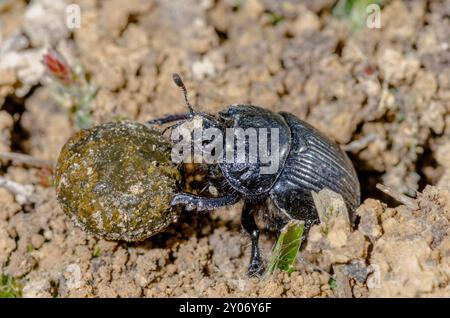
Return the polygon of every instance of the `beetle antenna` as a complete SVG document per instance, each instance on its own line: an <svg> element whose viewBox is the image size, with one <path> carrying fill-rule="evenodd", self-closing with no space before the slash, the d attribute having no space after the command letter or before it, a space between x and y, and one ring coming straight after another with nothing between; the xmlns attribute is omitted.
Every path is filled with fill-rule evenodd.
<svg viewBox="0 0 450 318"><path fill-rule="evenodd" d="M180 75L176 73L175 72L172 76L173 80L176 85L182 89L186 105L188 106L189 112L191 116L192 114L193 116L194 112L193 108L188 99L187 92L187 90L182 79Z"/></svg>

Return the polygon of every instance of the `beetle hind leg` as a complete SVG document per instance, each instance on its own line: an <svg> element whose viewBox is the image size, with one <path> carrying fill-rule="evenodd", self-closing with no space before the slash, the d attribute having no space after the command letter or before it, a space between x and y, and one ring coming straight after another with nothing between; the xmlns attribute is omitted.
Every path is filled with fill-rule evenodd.
<svg viewBox="0 0 450 318"><path fill-rule="evenodd" d="M254 205L245 201L244 205L241 218L241 222L244 230L250 235L251 239L251 254L250 263L248 269L248 276L258 276L263 274L264 270L264 266L259 245L259 230L255 221L254 214Z"/></svg>

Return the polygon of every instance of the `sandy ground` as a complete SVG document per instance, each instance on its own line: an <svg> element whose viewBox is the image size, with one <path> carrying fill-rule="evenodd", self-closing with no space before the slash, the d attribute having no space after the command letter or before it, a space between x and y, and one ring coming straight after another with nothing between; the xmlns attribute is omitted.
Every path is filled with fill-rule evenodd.
<svg viewBox="0 0 450 318"><path fill-rule="evenodd" d="M386 1L382 11L382 28L353 30L348 21L336 19L331 13L336 1L268 1L200 0L189 6L185 1L103 1L85 0L73 1L81 7L81 28L70 30L65 26L65 1L35 0L28 4L20 0L0 0L0 152L22 152L37 158L55 162L63 144L77 129L64 108L55 102L50 86L43 80L42 55L51 44L71 63L80 62L98 93L92 105L94 124L125 118L140 121L185 110L179 92L172 83L171 74L176 71L183 75L196 109L213 113L232 103L252 103L276 111L289 111L312 124L338 143L346 146L360 178L363 202L359 208L356 228L352 231L337 219L333 224L314 226L302 247L296 272L289 276L281 271L264 278L249 278L245 275L251 246L240 225L240 205L207 213L185 212L177 224L141 243L114 242L97 239L74 226L58 205L49 170L1 161L0 176L24 185L31 185L30 196L23 198L0 187L0 272L19 279L25 297L99 297L232 296L307 297L450 296L450 62L450 1ZM412 198L400 204L374 188L377 181ZM262 235L263 253L267 258L274 243L274 236Z"/></svg>

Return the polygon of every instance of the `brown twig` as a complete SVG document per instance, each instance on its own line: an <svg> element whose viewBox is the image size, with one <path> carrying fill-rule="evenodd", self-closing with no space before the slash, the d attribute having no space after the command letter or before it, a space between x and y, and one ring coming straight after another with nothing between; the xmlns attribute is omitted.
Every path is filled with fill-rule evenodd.
<svg viewBox="0 0 450 318"><path fill-rule="evenodd" d="M15 164L21 164L33 167L42 168L48 168L52 169L54 165L54 163L48 160L39 159L25 154L12 152L0 152L0 160L9 160L13 162Z"/></svg>
<svg viewBox="0 0 450 318"><path fill-rule="evenodd" d="M418 206L414 199L396 191L389 187L379 183L376 183L376 188L395 199L399 202L403 204L413 210L419 209L418 208Z"/></svg>

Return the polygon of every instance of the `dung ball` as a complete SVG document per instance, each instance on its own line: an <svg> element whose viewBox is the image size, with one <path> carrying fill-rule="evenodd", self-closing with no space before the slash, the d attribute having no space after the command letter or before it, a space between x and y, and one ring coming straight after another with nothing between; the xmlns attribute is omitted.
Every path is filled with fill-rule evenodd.
<svg viewBox="0 0 450 318"><path fill-rule="evenodd" d="M170 161L171 143L160 131L152 129L139 123L125 121L104 124L80 131L70 138L62 148L56 167L55 175L57 198L65 213L71 218L73 222L87 232L109 240L141 241L161 231L177 220L180 210L170 206L170 200L177 191L180 178L179 169Z"/></svg>

